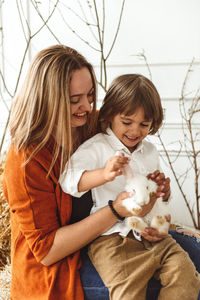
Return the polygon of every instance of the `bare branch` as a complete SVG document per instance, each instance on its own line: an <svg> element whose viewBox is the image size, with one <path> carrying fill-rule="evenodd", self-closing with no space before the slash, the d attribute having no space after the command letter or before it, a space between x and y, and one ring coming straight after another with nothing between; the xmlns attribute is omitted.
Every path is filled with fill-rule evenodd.
<svg viewBox="0 0 200 300"><path fill-rule="evenodd" d="M46 26L49 31L58 43L60 44L60 42L56 35L53 32L50 28L47 23L48 23L48 22L52 16L59 2L59 0L57 0L51 13L48 17L46 21L44 19L39 10L38 6L34 4L34 1L32 0L30 0L33 6L38 14L38 15L41 19L43 21L43 25L39 28L39 30L35 32L32 36L32 38L39 33L44 26Z"/></svg>
<svg viewBox="0 0 200 300"><path fill-rule="evenodd" d="M9 122L10 118L10 110L9 112L6 124L4 129L2 139L1 137L0 151L0 155L1 155L3 147L3 146L5 139L6 135Z"/></svg>
<svg viewBox="0 0 200 300"><path fill-rule="evenodd" d="M90 3L88 2L90 1L87 1L88 7L89 11L90 9L90 14L94 21L94 24L93 24L89 22L88 21L85 13L83 8L81 4L81 1L78 1L80 7L82 12L85 19L86 25L88 25L89 31L90 29L91 34L96 42L99 43L98 39L97 39L96 35L92 29L93 29L94 26L96 30L97 28L97 24L95 23L95 19L93 14L92 11L92 7Z"/></svg>
<svg viewBox="0 0 200 300"><path fill-rule="evenodd" d="M123 12L125 1L126 0L123 0L122 6L121 8L120 15L117 28L116 31L113 42L112 43L109 51L105 59L106 61L110 55L110 54L112 51L114 47L119 31L119 30L121 23Z"/></svg>
<svg viewBox="0 0 200 300"><path fill-rule="evenodd" d="M19 8L18 0L16 0L17 7L18 13L20 20L21 25L24 35L26 42L28 39L26 36L26 34L24 26L22 19L22 15L24 15L23 16L25 20L29 35L29 37L31 32L30 29L29 24L25 16L22 3L21 4L21 0L20 0L20 4L22 12L22 14L21 16L20 6Z"/></svg>
<svg viewBox="0 0 200 300"><path fill-rule="evenodd" d="M13 96L9 91L8 89L3 75L1 69L0 70L0 76L2 80L3 84L4 87L6 91L9 95L11 98Z"/></svg>
<svg viewBox="0 0 200 300"><path fill-rule="evenodd" d="M181 91L181 98L182 100L185 96L185 92L186 86L188 80L189 74L192 70L192 67L194 62L194 58L193 57L192 61L191 61L188 69L184 80L183 83Z"/></svg>
<svg viewBox="0 0 200 300"><path fill-rule="evenodd" d="M171 160L167 150L165 146L159 133L158 132L158 137L162 145L167 159L171 170L174 176L176 182L178 186L183 198L189 212L193 222L194 225L197 229L197 224L194 216L188 202L185 194L184 193L180 183L178 179L177 175L173 166L171 162Z"/></svg>
<svg viewBox="0 0 200 300"><path fill-rule="evenodd" d="M74 34L82 41L88 46L94 50L100 52L100 50L91 45L89 42L84 39L78 34L76 30L75 30L70 26L68 22L66 22L65 18L64 18L62 13L60 9L59 8L57 9L64 23L70 30L73 34Z"/></svg>
<svg viewBox="0 0 200 300"><path fill-rule="evenodd" d="M103 38L104 32L101 32L100 24L99 19L98 11L97 9L96 2L97 1L93 0L94 7L96 19L98 32L98 36L100 47L101 57L101 61L100 66L101 64L100 71L100 81L102 84L102 76L103 74L104 72L104 86L106 90L107 80L106 63L106 61L104 55L104 49ZM104 12L103 15L104 16L105 16ZM103 73L102 74L102 69L103 71Z"/></svg>
<svg viewBox="0 0 200 300"><path fill-rule="evenodd" d="M152 75L149 64L147 60L147 57L146 57L144 49L142 49L142 52L137 54L138 55L133 55L131 56L136 56L143 60L144 61L147 68L149 75L149 77L152 81Z"/></svg>

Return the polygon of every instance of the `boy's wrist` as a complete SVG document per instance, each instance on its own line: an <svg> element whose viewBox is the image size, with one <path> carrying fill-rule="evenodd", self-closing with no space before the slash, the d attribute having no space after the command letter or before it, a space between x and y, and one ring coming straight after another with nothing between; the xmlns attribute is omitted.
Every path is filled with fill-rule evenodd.
<svg viewBox="0 0 200 300"><path fill-rule="evenodd" d="M101 169L102 171L102 176L105 184L106 183L110 181L107 177L106 167L105 169L105 167Z"/></svg>

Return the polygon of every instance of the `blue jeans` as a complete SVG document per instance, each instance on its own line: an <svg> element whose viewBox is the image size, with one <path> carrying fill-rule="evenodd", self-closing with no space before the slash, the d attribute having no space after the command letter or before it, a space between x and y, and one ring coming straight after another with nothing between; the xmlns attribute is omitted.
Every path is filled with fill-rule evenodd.
<svg viewBox="0 0 200 300"><path fill-rule="evenodd" d="M87 250L83 250L81 254L82 260L82 266L80 272L81 279L85 296L85 300L109 300L109 293L107 288L104 284L93 265L90 260L87 254ZM172 236L189 255L191 259L195 265L198 272L200 272L200 242L197 242L196 238L187 236L176 232L175 230L171 230L170 233ZM161 286L160 282L152 278L149 282L147 290L147 295L146 300L156 300L158 296ZM200 300L200 293L199 296L197 300Z"/></svg>

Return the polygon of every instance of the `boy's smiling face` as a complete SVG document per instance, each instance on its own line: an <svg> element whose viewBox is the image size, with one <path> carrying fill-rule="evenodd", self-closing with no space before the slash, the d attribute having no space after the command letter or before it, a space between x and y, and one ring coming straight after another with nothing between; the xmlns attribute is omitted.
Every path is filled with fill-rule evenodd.
<svg viewBox="0 0 200 300"><path fill-rule="evenodd" d="M113 132L120 141L128 148L130 152L133 152L137 146L137 144L143 140L148 134L151 127L152 121L150 120L145 120L143 108L139 108L131 115L127 116L123 114L117 114L113 119L111 122L111 128Z"/></svg>

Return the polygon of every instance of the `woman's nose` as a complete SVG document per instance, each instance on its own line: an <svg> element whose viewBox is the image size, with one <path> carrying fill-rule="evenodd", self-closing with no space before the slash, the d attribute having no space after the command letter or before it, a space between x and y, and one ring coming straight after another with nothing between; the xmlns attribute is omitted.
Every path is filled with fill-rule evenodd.
<svg viewBox="0 0 200 300"><path fill-rule="evenodd" d="M84 98L83 96L82 105L80 106L84 107L85 110L89 111L91 108L91 104L88 100L88 98L86 95Z"/></svg>

